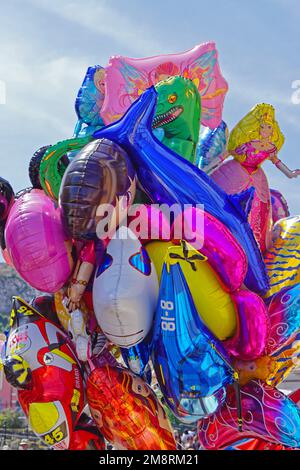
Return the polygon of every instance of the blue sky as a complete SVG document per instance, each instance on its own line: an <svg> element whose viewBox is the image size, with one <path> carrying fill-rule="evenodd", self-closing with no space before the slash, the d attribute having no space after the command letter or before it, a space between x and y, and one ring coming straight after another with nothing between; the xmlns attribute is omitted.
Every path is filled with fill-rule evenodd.
<svg viewBox="0 0 300 470"><path fill-rule="evenodd" d="M300 167L300 106L292 103L292 82L300 79L300 43L299 39L300 5L298 0L254 0L250 1L154 0L150 2L143 0L11 0L0 7L1 20L0 39L0 81L6 85L6 104L0 104L0 140L1 144L0 175L7 178L17 190L30 185L27 173L28 163L33 152L41 146L71 137L76 120L74 108L74 101L87 67L96 64L106 65L110 55L125 55L137 57L184 51L199 43L214 40L218 47L222 71L229 84L223 115L230 128L257 102L269 102L275 106L279 123L287 139L279 155L292 169ZM269 177L271 186L282 191L287 199L293 214L300 213L300 179L290 181L270 163L265 163L265 169Z"/></svg>

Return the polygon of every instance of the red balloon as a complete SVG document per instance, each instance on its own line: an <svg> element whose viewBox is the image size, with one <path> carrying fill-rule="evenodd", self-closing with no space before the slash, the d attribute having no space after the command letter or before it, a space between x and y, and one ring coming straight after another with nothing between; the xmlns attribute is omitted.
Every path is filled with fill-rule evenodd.
<svg viewBox="0 0 300 470"><path fill-rule="evenodd" d="M91 413L100 431L106 439L119 449L136 450L175 450L176 446L169 422L162 406L150 386L139 377L127 370L120 368L114 368L107 365L93 371L87 381L87 398Z"/></svg>

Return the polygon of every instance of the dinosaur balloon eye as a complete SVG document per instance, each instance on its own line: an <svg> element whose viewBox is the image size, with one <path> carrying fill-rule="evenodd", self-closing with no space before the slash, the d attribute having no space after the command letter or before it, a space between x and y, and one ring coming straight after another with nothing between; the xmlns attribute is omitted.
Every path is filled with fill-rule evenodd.
<svg viewBox="0 0 300 470"><path fill-rule="evenodd" d="M169 94L168 101L171 105L172 104L176 102L177 98L177 94L175 93L170 95Z"/></svg>

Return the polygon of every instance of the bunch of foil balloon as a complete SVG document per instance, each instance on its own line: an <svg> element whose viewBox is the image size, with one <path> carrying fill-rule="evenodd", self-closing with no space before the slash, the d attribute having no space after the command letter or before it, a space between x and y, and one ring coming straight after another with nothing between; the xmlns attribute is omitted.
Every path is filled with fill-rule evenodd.
<svg viewBox="0 0 300 470"><path fill-rule="evenodd" d="M78 119L73 137L38 149L30 159L29 176L32 186L16 194L8 181L0 179L1 246L3 257L27 283L40 292L31 302L13 296L9 331L1 347L1 364L8 382L17 389L19 402L34 433L49 447L57 450L105 449L105 442L126 450L171 450L176 448L171 421L197 426L199 440L203 449L268 449L279 450L300 448L300 409L297 405L299 394L286 395L279 386L299 364L300 346L300 216L290 216L286 201L279 191L270 189L261 164L268 159L289 178L298 176L298 170L291 171L277 156L284 140L272 106L265 103L257 104L230 132L221 115L228 86L221 72L215 43L205 43L183 53L141 59L113 56L106 67L89 67L74 104Z"/></svg>

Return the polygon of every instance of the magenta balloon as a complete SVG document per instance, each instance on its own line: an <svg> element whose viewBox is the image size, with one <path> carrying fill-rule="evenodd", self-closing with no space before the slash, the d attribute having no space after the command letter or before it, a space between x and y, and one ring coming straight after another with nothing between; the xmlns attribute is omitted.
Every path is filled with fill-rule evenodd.
<svg viewBox="0 0 300 470"><path fill-rule="evenodd" d="M60 215L60 210L56 207L51 199L47 197L43 191L36 189L26 193L17 199L10 212L6 225L5 232L5 236L8 252L15 268L22 278L26 281L33 287L44 292L53 293L59 290L67 281L71 274L71 265L67 245L68 239L64 232Z"/></svg>
<svg viewBox="0 0 300 470"><path fill-rule="evenodd" d="M171 229L169 220L161 210L153 204L152 205L140 204L135 204L129 208L128 226L130 229L139 239L143 243L155 240L160 240L169 241L171 238Z"/></svg>
<svg viewBox="0 0 300 470"><path fill-rule="evenodd" d="M264 354L269 333L269 319L266 306L262 299L256 294L250 291L242 290L232 294L232 299L237 307L238 315L238 324L237 331L234 337L225 342L224 345L227 352L241 360L252 360L257 358Z"/></svg>
<svg viewBox="0 0 300 470"><path fill-rule="evenodd" d="M225 225L210 214L199 208L191 208L184 210L184 220L181 225L184 231L183 238L207 257L210 264L217 273L229 291L234 291L240 288L244 281L247 271L247 259L244 251L241 246ZM180 231L180 224L182 216L181 213L175 220L173 226L173 236L176 240L176 231Z"/></svg>

